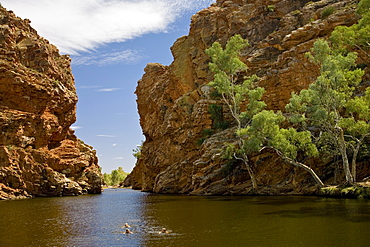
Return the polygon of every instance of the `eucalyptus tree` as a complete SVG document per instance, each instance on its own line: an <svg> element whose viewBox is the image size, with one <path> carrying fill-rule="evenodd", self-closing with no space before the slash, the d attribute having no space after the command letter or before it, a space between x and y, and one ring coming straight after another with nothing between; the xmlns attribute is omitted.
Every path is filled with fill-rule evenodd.
<svg viewBox="0 0 370 247"><path fill-rule="evenodd" d="M245 141L243 149L252 151L259 152L267 148L274 150L286 163L302 168L311 174L312 177L319 187L323 187L324 184L316 173L312 168L298 160L298 154L302 153L307 157L315 157L319 154L315 144L312 141L312 137L310 131L299 131L293 127L285 128L280 127L281 125L286 119L281 112L276 112L264 110L254 115L254 116L250 125L245 128L239 130L239 135L243 137Z"/></svg>
<svg viewBox="0 0 370 247"><path fill-rule="evenodd" d="M356 163L357 157L361 147L364 143L365 139L370 136L370 87L368 87L365 92L364 95L355 97L349 100L346 104L346 112L348 115L344 118L342 118L339 124L342 128L346 130L345 137L347 138L348 146L352 147L353 153L352 155L351 170L354 181L356 181Z"/></svg>
<svg viewBox="0 0 370 247"><path fill-rule="evenodd" d="M366 132L363 123L354 118L353 113L357 111L355 105L367 99L358 97L354 94L356 88L360 83L364 72L360 69L356 68L356 53L350 52L344 54L331 48L328 42L323 40L318 40L315 43L311 53L307 53L311 60L320 66L320 74L314 83L313 83L305 90L303 90L298 94L293 93L290 102L286 107L287 111L293 114L291 120L296 123L301 123L307 127L311 127L312 130L316 130L318 137L324 133L329 138L328 141L335 146L341 155L345 177L348 184L354 184L354 179L353 174L351 174L348 156L346 134L359 132L361 133ZM367 118L367 114L361 114L362 118ZM345 114L346 111L352 114Z"/></svg>
<svg viewBox="0 0 370 247"><path fill-rule="evenodd" d="M247 65L241 61L239 57L242 49L248 46L248 41L243 39L240 35L234 35L227 43L224 50L220 43L216 42L208 49L205 52L211 59L209 66L210 71L214 73L214 79L208 85L214 88L221 96L223 101L228 108L236 123L237 131L249 125L254 115L262 110L266 105L261 99L265 90L255 85L258 79L257 75L245 76L247 69ZM236 146L232 145L228 145L226 152L227 156L243 161L250 176L253 188L257 189L257 182L253 171L249 163L248 152L241 151L240 147L244 146L244 139L238 135L238 142ZM241 108L242 104L245 108L242 112Z"/></svg>
<svg viewBox="0 0 370 247"><path fill-rule="evenodd" d="M212 61L209 65L210 70L214 73L214 80L208 84L220 93L223 101L228 107L236 122L236 127L237 145L227 144L225 151L225 157L231 159L235 159L243 161L251 178L253 188L257 189L257 182L253 171L249 163L249 154L260 151L266 148L271 148L288 163L303 168L311 174L320 187L324 185L320 179L310 167L298 161L297 158L298 152L303 151L306 155L313 156L318 154L316 147L312 142L310 133L306 131L299 132L293 128L285 129L280 127L281 123L285 121L285 117L280 112L276 113L272 111L263 110L266 105L261 99L265 90L256 85L257 79L255 75L248 77L243 77L248 67L239 59L240 51L248 45L247 41L242 39L239 34L232 37L226 45L225 49L216 41L211 48L207 49L206 53L210 56ZM240 110L242 105L244 110Z"/></svg>
<svg viewBox="0 0 370 247"><path fill-rule="evenodd" d="M358 49L362 51L370 57L370 51L369 53L370 47L370 0L361 0L357 6L356 11L360 18L357 23L351 26L339 26L335 28L331 35L330 39L336 49L340 49L343 53L350 49L354 48Z"/></svg>

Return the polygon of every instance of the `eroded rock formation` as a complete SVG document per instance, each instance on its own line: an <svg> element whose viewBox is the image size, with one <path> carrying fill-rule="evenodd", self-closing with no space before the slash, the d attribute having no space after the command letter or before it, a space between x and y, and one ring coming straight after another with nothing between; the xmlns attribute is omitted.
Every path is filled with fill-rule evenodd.
<svg viewBox="0 0 370 247"><path fill-rule="evenodd" d="M30 21L20 19L12 12L0 7L0 132L0 199L19 198L35 196L79 195L85 193L101 193L101 173L98 165L95 150L77 139L70 127L76 121L76 109L77 97L70 65L71 59L66 55L60 55L57 48L41 37L37 33L30 25Z"/></svg>
<svg viewBox="0 0 370 247"><path fill-rule="evenodd" d="M142 156L126 181L126 185L130 185L134 188L161 193L184 193L209 195L220 194L248 194L253 192L247 170L240 164L227 162L219 156L225 142L232 142L234 136L232 128L204 137L204 129L212 129L212 120L208 111L209 104L219 103L209 95L210 88L205 85L213 78L208 69L209 58L203 51L216 41L225 44L232 35L239 34L249 40L250 46L243 51L243 59L249 67L249 73L258 75L261 79L259 85L265 88L267 92L264 97L269 109L283 110L290 97L292 91L300 91L315 80L319 72L317 66L311 63L305 55L317 39L328 37L334 28L339 25L353 25L357 20L355 9L357 1L347 0L323 0L319 1L297 0L263 0L259 1L243 0L224 1L218 0L215 4L199 12L192 17L189 35L179 38L171 48L174 59L172 65L148 64L143 77L138 83L136 94L141 126L146 138L142 150ZM284 194L288 193L307 194L314 192L316 188L313 180L307 172L283 163L274 153L264 152L256 155L252 158L259 188L259 194ZM341 177L340 166L321 166L329 161L311 160L309 164L325 182L329 183ZM358 179L362 179L369 172L368 167L359 167ZM328 16L321 16L326 7L334 7L335 11ZM224 119L230 118L224 106ZM202 137L204 142L199 146Z"/></svg>

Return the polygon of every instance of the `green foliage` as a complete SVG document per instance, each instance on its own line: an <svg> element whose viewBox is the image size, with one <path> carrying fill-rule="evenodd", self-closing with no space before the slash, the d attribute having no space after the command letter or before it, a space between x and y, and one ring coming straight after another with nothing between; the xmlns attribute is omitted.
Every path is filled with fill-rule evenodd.
<svg viewBox="0 0 370 247"><path fill-rule="evenodd" d="M314 3L313 1L310 1L306 3L305 6L307 6Z"/></svg>
<svg viewBox="0 0 370 247"><path fill-rule="evenodd" d="M356 68L357 53L347 52L343 53L340 49L333 49L326 40L318 40L314 45L312 52L308 54L311 60L320 65L320 75L313 84L311 84L307 90L303 90L298 94L293 94L289 104L286 107L287 111L293 113L292 121L296 123L302 123L304 127L312 126L319 129L328 143L321 143L325 149L334 147L341 154L347 182L352 183L355 176L355 162L358 151L363 140L370 133L369 118L370 113L368 90L364 96L360 97L354 94L356 88L360 83L364 74L363 70ZM347 148L353 141L357 144L353 145L354 152L352 166L353 167L352 176L349 167ZM351 140L345 140L348 135Z"/></svg>
<svg viewBox="0 0 370 247"><path fill-rule="evenodd" d="M365 50L369 50L370 48L370 0L363 0L359 2L357 9L357 13L362 16L361 17L358 22L358 23L349 27L345 26L339 26L335 28L331 35L330 39L333 43L334 47L342 52L346 52L349 49L356 47Z"/></svg>
<svg viewBox="0 0 370 247"><path fill-rule="evenodd" d="M105 184L110 185L112 185L112 177L110 173L108 174L109 173L104 173L103 175Z"/></svg>
<svg viewBox="0 0 370 247"><path fill-rule="evenodd" d="M267 7L268 11L273 12L274 12L275 8L275 5L268 5Z"/></svg>
<svg viewBox="0 0 370 247"><path fill-rule="evenodd" d="M235 145L230 143L226 143L225 145L225 149L223 151L223 156L221 156L225 159L229 159L228 160L234 159L234 154L236 153L236 149Z"/></svg>
<svg viewBox="0 0 370 247"><path fill-rule="evenodd" d="M287 129L280 128L281 123L285 121L285 117L280 112L276 113L272 111L263 110L266 105L261 99L265 91L265 89L255 86L256 76L252 76L241 80L240 74L247 69L245 64L241 62L238 57L241 49L248 44L238 35L231 38L224 50L217 41L205 52L210 56L212 61L209 66L214 75L214 80L208 84L215 89L221 94L223 99L237 123L236 134L238 138L236 143L227 143L223 152L223 158L231 160L242 160L251 178L253 188L257 189L257 182L253 170L250 165L248 156L253 152L257 152L266 147L271 147L286 159L296 159L298 152L303 151L308 155L314 156L318 153L316 147L312 142L310 132L306 131L299 132L293 128ZM213 119L221 119L220 109L223 110L219 106L214 105L208 109ZM289 160L290 163L302 167L310 172L322 187L323 184L311 168L293 160ZM306 106L301 106L302 98L295 97L294 105L297 109L302 111L306 110ZM245 106L245 111L241 111L241 105Z"/></svg>
<svg viewBox="0 0 370 247"><path fill-rule="evenodd" d="M202 138L201 138L196 141L196 145L199 146L201 146L206 139L210 137L210 136L214 134L214 130L210 129L204 129L202 132Z"/></svg>
<svg viewBox="0 0 370 247"><path fill-rule="evenodd" d="M12 145L6 145L7 149L10 151L14 150L14 146Z"/></svg>
<svg viewBox="0 0 370 247"><path fill-rule="evenodd" d="M299 132L293 128L288 129L279 129L279 131L274 137L271 141L271 145L282 152L286 156L292 159L296 159L297 157L298 151L302 151L309 157L314 157L318 156L318 151L316 145L312 143L312 139L310 131L303 131Z"/></svg>
<svg viewBox="0 0 370 247"><path fill-rule="evenodd" d="M205 136L209 137L210 136L214 134L214 131L211 129L205 129L202 131L202 135Z"/></svg>
<svg viewBox="0 0 370 247"><path fill-rule="evenodd" d="M210 104L208 107L208 111L210 114L213 121L213 124L212 128L217 129L227 129L229 126L229 122L223 120L223 110L222 106L215 104Z"/></svg>
<svg viewBox="0 0 370 247"><path fill-rule="evenodd" d="M214 88L217 92L221 94L222 98L229 108L232 115L236 121L240 128L243 120L244 121L251 119L252 115L248 111L252 107L255 112L265 107L265 103L260 100L263 94L264 89L256 87L255 83L258 78L254 75L249 77L244 77L247 67L239 58L241 50L249 44L246 40L242 39L240 35L234 35L226 45L225 49L223 49L220 43L216 42L208 49L204 52L210 56L212 62L208 64L210 69L214 74L214 80L208 83L208 85ZM253 97L246 100L253 103L253 105L247 107L246 113L240 115L240 106L246 99L246 96Z"/></svg>
<svg viewBox="0 0 370 247"><path fill-rule="evenodd" d="M280 112L276 113L272 111L268 111L264 110L254 116L251 125L244 129L238 131L238 135L242 136L246 139L244 147L245 151L256 152L265 147L272 147L280 151L282 155L295 160L299 151L304 151L307 156L317 156L318 152L316 146L312 143L311 134L309 131L302 131L300 132L293 128L286 129L280 127L281 123L286 119Z"/></svg>
<svg viewBox="0 0 370 247"><path fill-rule="evenodd" d="M207 138L201 137L203 138L198 139L196 142L196 144L197 146L201 146Z"/></svg>
<svg viewBox="0 0 370 247"><path fill-rule="evenodd" d="M105 173L103 174L104 178L105 184L112 186L116 186L123 182L127 176L129 174L125 172L124 171L122 167L118 167L118 169L114 170L109 174Z"/></svg>
<svg viewBox="0 0 370 247"><path fill-rule="evenodd" d="M212 90L212 92L210 94L211 99L221 99L222 95L216 90Z"/></svg>
<svg viewBox="0 0 370 247"><path fill-rule="evenodd" d="M357 9L357 13L361 15L366 18L367 18L369 14L370 6L370 0L361 0L358 5ZM366 14L366 17L365 16Z"/></svg>
<svg viewBox="0 0 370 247"><path fill-rule="evenodd" d="M329 162L335 159L341 155L336 145L336 142L335 137L328 132L322 132L319 138L315 140L315 143L319 151L321 159L325 162Z"/></svg>
<svg viewBox="0 0 370 247"><path fill-rule="evenodd" d="M333 129L341 118L341 112L345 107L353 95L354 89L360 82L364 72L359 69L354 69L356 64L355 62L357 57L355 53L350 53L343 55L332 50L327 41L322 40L318 40L314 45L312 52L308 54L312 61L319 64L321 72L315 83L311 84L307 90L302 90L299 95L293 94L289 104L285 107L288 111L294 113L292 120L296 122L310 121L310 125L316 125L328 128Z"/></svg>
<svg viewBox="0 0 370 247"><path fill-rule="evenodd" d="M215 104L210 104L208 107L208 112L210 113L211 117L214 121L222 121L223 119L223 113L222 106Z"/></svg>
<svg viewBox="0 0 370 247"><path fill-rule="evenodd" d="M291 15L296 16L302 13L300 10L295 10L291 12Z"/></svg>
<svg viewBox="0 0 370 247"><path fill-rule="evenodd" d="M328 6L330 7L327 7L323 10L321 14L321 18L325 19L326 18L332 14L334 13L335 9L333 6Z"/></svg>
<svg viewBox="0 0 370 247"><path fill-rule="evenodd" d="M244 139L244 144L243 149L245 153L252 152L256 152L266 147L271 148L287 162L304 169L310 173L320 187L324 185L320 179L312 169L304 164L298 162L297 157L299 152L303 152L308 156L318 156L318 151L315 145L312 141L311 133L308 131L298 131L293 128L286 129L280 127L281 123L286 119L280 112L276 113L272 111L268 111L264 110L256 114L253 118L250 126L240 130L236 133Z"/></svg>
<svg viewBox="0 0 370 247"><path fill-rule="evenodd" d="M143 141L140 146L139 144L135 149L132 149L133 153L133 155L137 160L141 158L141 152L143 144Z"/></svg>
<svg viewBox="0 0 370 247"><path fill-rule="evenodd" d="M285 119L281 113L275 113L272 111L268 111L264 110L254 116L252 120L251 125L246 128L242 129L236 133L244 139L245 139L244 148L245 152L255 152L259 151L262 147L270 144L269 142L279 131L279 125Z"/></svg>

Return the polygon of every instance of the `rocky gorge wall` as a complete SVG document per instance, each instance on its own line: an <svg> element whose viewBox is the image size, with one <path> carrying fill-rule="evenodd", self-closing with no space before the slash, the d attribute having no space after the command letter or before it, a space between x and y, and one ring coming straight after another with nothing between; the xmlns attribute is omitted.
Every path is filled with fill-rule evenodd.
<svg viewBox="0 0 370 247"><path fill-rule="evenodd" d="M76 109L77 97L70 65L71 59L66 55L60 55L57 48L39 35L30 25L30 21L19 18L12 12L0 7L0 154L0 199L7 199L40 196L76 195L87 193L101 193L101 174L95 150L78 139L70 127L76 120Z"/></svg>
<svg viewBox="0 0 370 247"><path fill-rule="evenodd" d="M210 89L206 84L213 79L208 69L209 57L203 52L216 41L225 44L233 35L238 34L249 40L250 46L242 51L242 59L249 67L249 74L256 74L261 78L259 85L267 89L264 99L270 109L283 110L293 91L297 92L305 88L317 78L319 72L318 67L310 62L305 55L311 48L317 39L328 37L334 28L339 25L352 25L358 20L355 11L357 1L347 0L323 0L319 1L297 0L237 0L229 1L219 0L208 8L199 12L192 17L189 34L178 39L171 48L175 60L168 66L153 63L146 66L144 75L138 83L136 94L141 127L146 138L141 151L141 156L132 172L125 181L125 185L138 189L160 193L184 193L206 195L245 194L254 193L247 171L240 163L223 160L220 154L225 142L232 142L235 138L233 129L216 130L210 135L205 136L204 130L212 129L213 121L208 111L209 105L222 103L209 96ZM302 170L283 163L275 154L266 151L252 157L253 169L256 175L259 194L311 194L318 188L309 174ZM342 172L339 163L327 167L324 160L310 160L309 164L326 183L339 182ZM370 174L368 166L360 163L358 179L362 179ZM335 11L328 16L321 15L326 7L334 7ZM224 105L223 112L224 119L231 120ZM364 54L359 54L359 59L368 59ZM363 80L369 80L368 70Z"/></svg>

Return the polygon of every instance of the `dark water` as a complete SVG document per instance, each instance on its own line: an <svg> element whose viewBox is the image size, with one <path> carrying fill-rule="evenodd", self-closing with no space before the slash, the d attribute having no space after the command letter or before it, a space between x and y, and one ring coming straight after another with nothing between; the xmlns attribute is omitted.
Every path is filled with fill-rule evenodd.
<svg viewBox="0 0 370 247"><path fill-rule="evenodd" d="M370 200L329 199L312 197L205 197L157 195L122 189L108 189L102 194L76 197L38 198L30 200L8 201L0 202L0 246L154 246L288 246L370 246ZM122 227L126 222L130 224L134 233L126 236ZM171 232L168 234L157 234L164 226Z"/></svg>

